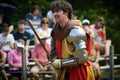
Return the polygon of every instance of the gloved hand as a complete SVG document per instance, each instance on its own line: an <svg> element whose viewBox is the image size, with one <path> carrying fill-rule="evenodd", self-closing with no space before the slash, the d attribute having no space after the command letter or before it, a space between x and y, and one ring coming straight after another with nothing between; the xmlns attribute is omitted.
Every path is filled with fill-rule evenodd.
<svg viewBox="0 0 120 80"><path fill-rule="evenodd" d="M61 60L60 59L56 59L51 63L54 68L59 69L61 68Z"/></svg>

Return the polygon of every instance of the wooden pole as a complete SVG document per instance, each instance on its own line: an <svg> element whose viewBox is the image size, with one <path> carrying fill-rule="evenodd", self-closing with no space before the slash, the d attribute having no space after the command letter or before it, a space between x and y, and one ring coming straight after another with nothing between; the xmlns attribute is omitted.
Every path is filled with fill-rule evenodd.
<svg viewBox="0 0 120 80"><path fill-rule="evenodd" d="M27 74L26 69L26 56L24 48L22 48L22 80L27 80L27 75L26 72Z"/></svg>
<svg viewBox="0 0 120 80"><path fill-rule="evenodd" d="M114 80L114 46L112 44L110 47L110 80Z"/></svg>

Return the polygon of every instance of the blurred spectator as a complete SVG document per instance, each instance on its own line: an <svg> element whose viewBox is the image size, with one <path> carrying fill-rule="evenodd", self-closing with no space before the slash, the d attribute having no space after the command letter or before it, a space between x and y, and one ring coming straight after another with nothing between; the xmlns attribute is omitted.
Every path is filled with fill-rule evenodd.
<svg viewBox="0 0 120 80"><path fill-rule="evenodd" d="M0 49L6 52L7 54L10 50L14 49L14 41L15 43L13 35L9 33L9 28L7 24L4 24L3 26L3 30L1 34L0 35Z"/></svg>
<svg viewBox="0 0 120 80"><path fill-rule="evenodd" d="M16 42L16 48L13 50L9 52L8 56L9 70L13 72L17 71L21 71L22 65L22 51L24 48L24 40L20 39ZM12 75L17 77L20 79L18 80L22 80L21 77L21 73L12 73ZM28 59L26 54L26 69L28 65Z"/></svg>
<svg viewBox="0 0 120 80"><path fill-rule="evenodd" d="M0 51L0 73L1 71L4 77L5 78L1 80L8 80L7 74L4 68L4 65L6 61L6 53L1 50Z"/></svg>
<svg viewBox="0 0 120 80"><path fill-rule="evenodd" d="M42 17L41 13L40 12L40 7L38 5L34 5L29 13L27 13L25 17L26 23L27 24L25 30L26 28L26 31L30 32L33 36L34 34L29 25L27 22L27 20L29 20L33 26L35 30L36 29L40 26L40 25Z"/></svg>
<svg viewBox="0 0 120 80"><path fill-rule="evenodd" d="M92 40L91 47L91 52L89 56L89 61L90 61L92 65L95 78L95 80L100 80L101 76L101 72L99 63L100 55L100 51L98 46L94 44L94 42Z"/></svg>
<svg viewBox="0 0 120 80"><path fill-rule="evenodd" d="M94 32L90 26L90 21L88 19L84 19L82 22L82 25L85 31L90 35L93 40L95 36Z"/></svg>
<svg viewBox="0 0 120 80"><path fill-rule="evenodd" d="M55 24L56 23L55 18L52 11L50 9L47 13L46 17L49 19L50 23L50 28L54 28Z"/></svg>
<svg viewBox="0 0 120 80"><path fill-rule="evenodd" d="M81 27L82 27L81 19L80 21L78 18L78 13L74 10L73 9L72 16L72 20L76 21L77 22L79 23L77 25ZM75 23L74 21L73 23Z"/></svg>
<svg viewBox="0 0 120 80"><path fill-rule="evenodd" d="M88 19L84 19L82 22L83 27L87 34L88 35L90 36L90 50L89 61L91 62L93 69L93 71L95 76L95 80L100 80L101 73L99 64L100 52L99 47L98 46L94 44L94 33L91 27L90 26L90 21Z"/></svg>
<svg viewBox="0 0 120 80"><path fill-rule="evenodd" d="M101 18L98 18L95 24L91 25L92 28L94 32L95 36L95 37L94 41L96 45L98 45L101 52L104 52L104 57L109 57L110 52L111 40L107 40L106 37L106 33L104 29L105 21L103 17L99 17ZM108 65L108 63L105 64Z"/></svg>
<svg viewBox="0 0 120 80"><path fill-rule="evenodd" d="M52 28L49 28L50 23L48 19L49 18L44 17L43 19L42 17L40 28L36 30L38 34L44 33L43 32L48 34L50 37L51 35ZM51 38L50 38L45 41L49 44L51 44ZM39 42L35 36L35 43L39 43Z"/></svg>
<svg viewBox="0 0 120 80"><path fill-rule="evenodd" d="M46 52L43 47L43 46L44 45L48 52L50 53L51 49L50 45L47 43L46 42L46 38L47 40L50 36L50 35L44 32L40 33L42 34L39 34L40 39L41 39L43 44L42 46L40 43L36 44L34 48L32 53L32 57L36 64L35 66L31 68L31 72L36 79L37 80L40 78L38 74L40 70L41 71L45 71L49 69L49 66L45 66L47 63L48 65L49 60L48 60Z"/></svg>
<svg viewBox="0 0 120 80"><path fill-rule="evenodd" d="M18 23L18 31L14 33L14 36L15 40L23 39L25 43L25 49L27 55L28 53L30 40L32 39L32 37L29 32L25 31L25 21L23 20L19 20Z"/></svg>
<svg viewBox="0 0 120 80"><path fill-rule="evenodd" d="M100 48L101 52L102 51L104 50L105 52L104 56L109 56L110 47L111 43L111 40L106 40L106 33L104 29L105 21L103 17L99 17L101 18L98 18L95 24L91 25L91 26L93 29L95 36L95 44L97 44Z"/></svg>
<svg viewBox="0 0 120 80"><path fill-rule="evenodd" d="M13 25L7 16L5 15L3 10L0 10L0 33L2 33L3 24L8 24L9 28L9 33L11 33L12 32L14 27L13 26Z"/></svg>
<svg viewBox="0 0 120 80"><path fill-rule="evenodd" d="M26 20L30 20L33 26L39 26L42 18L42 16L40 12L40 7L38 5L34 5L29 13L26 14L25 19Z"/></svg>

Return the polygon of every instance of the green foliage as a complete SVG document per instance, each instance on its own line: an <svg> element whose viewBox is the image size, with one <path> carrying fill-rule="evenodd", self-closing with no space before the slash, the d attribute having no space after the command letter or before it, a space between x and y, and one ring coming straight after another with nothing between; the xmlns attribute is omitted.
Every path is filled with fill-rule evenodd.
<svg viewBox="0 0 120 80"><path fill-rule="evenodd" d="M119 4L118 0L114 1L115 0L108 0L110 1L106 0L66 0L71 3L73 7L73 9L77 11L79 16L79 19L82 20L86 18L90 20L92 24L93 23L94 23L99 16L103 16L105 18L106 22L106 24L107 38L112 40L112 44L115 45L115 53L119 53L120 51L119 47L120 43L119 44L120 38L120 29L119 25L120 19L120 9L118 8ZM14 25L16 25L16 22L20 19L24 19L24 18L26 14L27 13L28 13L32 5L37 4L40 6L42 15L45 16L46 16L47 11L50 9L50 5L53 0L11 0L17 5L18 9L18 13L13 16L10 17L12 17L12 21L14 21Z"/></svg>
<svg viewBox="0 0 120 80"><path fill-rule="evenodd" d="M42 14L47 14L45 13L49 10L49 6L50 2L47 0L21 0L23 1L19 0L13 0L13 1L18 7L18 11L19 9L18 13L17 17L18 15L18 18L24 18L27 12L28 13L29 12L32 6L36 4L40 6L40 11ZM21 15L20 16L20 14L21 14ZM44 16L45 16L46 15L44 15Z"/></svg>

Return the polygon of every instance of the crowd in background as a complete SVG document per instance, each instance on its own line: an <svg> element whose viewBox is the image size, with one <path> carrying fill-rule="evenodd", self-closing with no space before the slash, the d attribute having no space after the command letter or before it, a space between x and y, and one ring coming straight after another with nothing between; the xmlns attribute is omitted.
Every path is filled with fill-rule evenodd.
<svg viewBox="0 0 120 80"><path fill-rule="evenodd" d="M51 10L49 10L45 17L43 17L40 11L40 7L38 5L34 5L31 9L25 16L25 18L18 21L17 26L18 29L17 30L15 33L11 33L14 29L15 26L12 25L12 23L8 23L9 21L4 20L4 21L0 23L0 31L1 29L0 38L0 69L2 72L5 78L5 80L8 80L6 73L4 69L5 59L8 59L9 69L11 71L20 71L22 67L22 61L21 63L22 55L22 48L26 49L25 50L27 64L26 65L26 69L29 63L28 57L29 58L35 59L34 60L36 64L36 65L30 69L31 73L37 78L39 78L38 75L36 75L39 71L40 70L46 70L50 69L49 65L48 67L43 66L47 63L48 63L47 55L42 48L42 45L40 45L40 42L36 35L35 35L28 22L29 20L33 26L33 27L49 52L50 54L51 48L51 34L53 27L54 29L55 23L56 23L55 18ZM90 20L86 19L80 20L79 21L77 13L74 10L73 12L72 19L73 24L70 25L75 25L81 27L85 30L86 34L90 44L89 45L91 50L88 50L89 56L89 61L91 62L96 78L96 80L100 80L100 75L101 75L99 63L99 59L101 55L104 55L105 58L109 57L111 41L106 39L105 24L106 23L103 17L99 17L93 25L92 23L91 25ZM34 45L33 51L30 52L29 50L30 44L31 42L35 42L31 45ZM18 76L20 80L21 80L21 78L20 74L12 74L12 75ZM105 65L109 65L107 61L105 64ZM1 19L6 19L4 18L0 18ZM4 16L3 14L2 17ZM7 54L8 56L5 55ZM1 13L2 15L2 12ZM42 53L44 54L41 54Z"/></svg>

